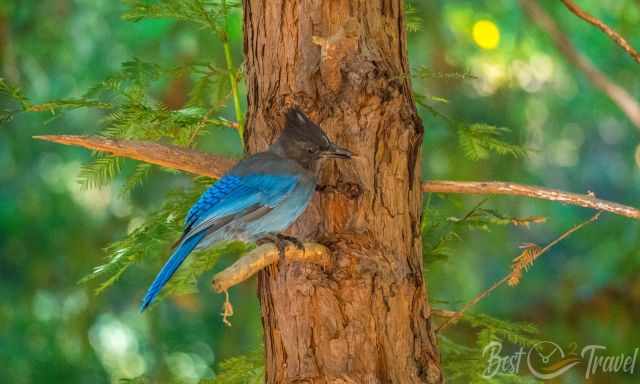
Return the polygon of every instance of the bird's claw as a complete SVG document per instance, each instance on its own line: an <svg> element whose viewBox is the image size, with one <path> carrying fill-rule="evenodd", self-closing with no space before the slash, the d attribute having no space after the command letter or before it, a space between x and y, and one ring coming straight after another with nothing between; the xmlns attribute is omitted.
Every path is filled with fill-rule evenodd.
<svg viewBox="0 0 640 384"><path fill-rule="evenodd" d="M304 251L304 244L298 239L292 236L283 235L279 234L274 236L268 236L261 239L256 242L259 245L269 242L273 243L277 247L280 257L284 258L285 254L286 244L288 242L292 244L300 250Z"/></svg>
<svg viewBox="0 0 640 384"><path fill-rule="evenodd" d="M301 241L297 238L296 237L279 234L276 236L283 242L288 242L292 243L295 247L302 251L306 250L305 249L303 242Z"/></svg>

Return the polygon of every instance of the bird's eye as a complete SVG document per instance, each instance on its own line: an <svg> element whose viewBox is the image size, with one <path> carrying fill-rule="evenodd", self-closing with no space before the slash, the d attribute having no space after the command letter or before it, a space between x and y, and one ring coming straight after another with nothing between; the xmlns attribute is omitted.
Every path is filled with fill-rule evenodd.
<svg viewBox="0 0 640 384"><path fill-rule="evenodd" d="M308 147L307 150L308 153L314 153L316 152L316 148L312 147Z"/></svg>

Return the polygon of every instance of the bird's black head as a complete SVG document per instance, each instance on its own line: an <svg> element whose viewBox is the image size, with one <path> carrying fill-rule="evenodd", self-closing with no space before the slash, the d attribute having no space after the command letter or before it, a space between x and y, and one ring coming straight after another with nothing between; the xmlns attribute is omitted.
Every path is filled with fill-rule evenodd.
<svg viewBox="0 0 640 384"><path fill-rule="evenodd" d="M318 125L311 121L303 112L296 108L292 108L287 111L285 129L275 144L285 157L296 161L306 169L315 169L319 159L326 158L342 158L347 159L352 157L351 152L332 143L327 136Z"/></svg>

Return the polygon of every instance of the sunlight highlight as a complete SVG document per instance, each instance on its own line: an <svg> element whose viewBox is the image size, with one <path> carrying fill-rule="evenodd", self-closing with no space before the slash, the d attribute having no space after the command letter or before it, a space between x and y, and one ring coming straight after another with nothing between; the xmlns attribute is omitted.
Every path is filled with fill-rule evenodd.
<svg viewBox="0 0 640 384"><path fill-rule="evenodd" d="M479 20L473 25L472 32L472 36L475 43L480 47L487 50L494 49L497 47L500 41L500 31L496 24L491 21L487 20Z"/></svg>

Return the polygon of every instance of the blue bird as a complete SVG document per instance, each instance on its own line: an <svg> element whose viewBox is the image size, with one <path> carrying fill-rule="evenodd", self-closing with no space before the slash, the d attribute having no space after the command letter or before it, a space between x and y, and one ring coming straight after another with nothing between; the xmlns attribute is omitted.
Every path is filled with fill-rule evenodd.
<svg viewBox="0 0 640 384"><path fill-rule="evenodd" d="M302 243L294 238L280 234L301 215L309 203L315 190L317 173L322 158L351 158L350 152L333 144L322 130L297 108L292 108L287 111L285 129L279 138L266 150L243 159L207 190L202 195L187 213L183 235L178 241L174 252L162 268L149 288L139 310L144 311L150 304L192 251L209 247L224 241L235 240L250 242L265 239L275 242L283 253L283 241L289 241L300 247Z"/></svg>

